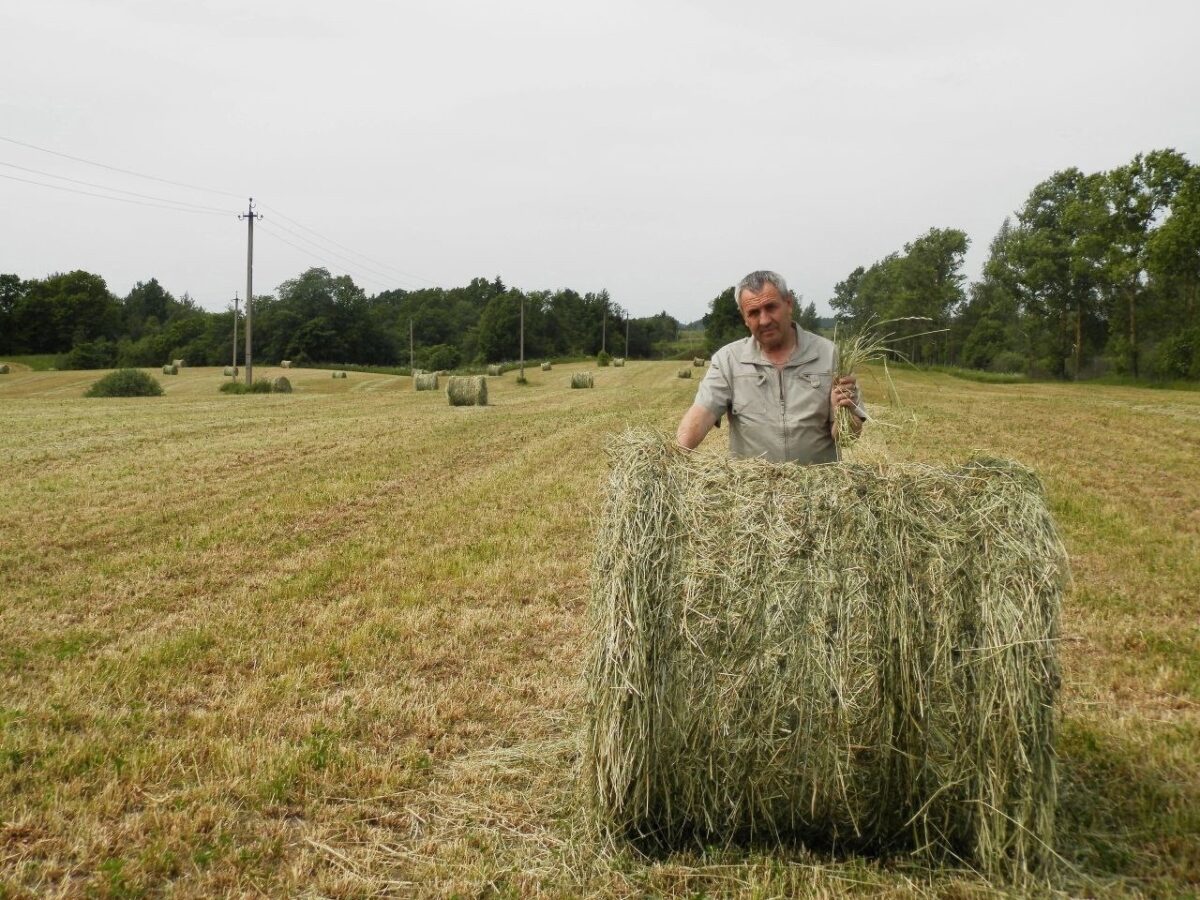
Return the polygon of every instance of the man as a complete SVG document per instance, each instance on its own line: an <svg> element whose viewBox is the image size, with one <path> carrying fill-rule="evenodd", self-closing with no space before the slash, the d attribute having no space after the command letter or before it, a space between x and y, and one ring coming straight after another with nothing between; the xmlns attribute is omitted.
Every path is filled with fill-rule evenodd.
<svg viewBox="0 0 1200 900"><path fill-rule="evenodd" d="M757 457L776 462L793 461L806 464L834 462L838 459L835 409L848 407L855 435L861 431L864 419L855 376L837 377L837 355L832 341L800 329L792 320L794 300L782 277L772 271L756 271L743 278L735 289L735 299L751 336L718 349L689 409L678 426L676 440L684 449L695 449L724 414L730 417L730 453L736 457Z"/></svg>

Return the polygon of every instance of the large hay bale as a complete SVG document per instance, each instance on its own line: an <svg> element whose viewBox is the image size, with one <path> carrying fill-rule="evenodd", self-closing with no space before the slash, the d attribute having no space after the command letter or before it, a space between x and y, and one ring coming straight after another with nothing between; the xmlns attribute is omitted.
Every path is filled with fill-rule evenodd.
<svg viewBox="0 0 1200 900"><path fill-rule="evenodd" d="M659 436L628 433L610 448L612 466L592 571L593 652L588 671L588 740L583 774L601 823L615 832L648 836L668 844L697 833L709 839L796 839L843 847L958 855L992 876L1017 878L1050 864L1056 794L1054 739L1059 678L1055 643L1067 562L1036 475L1012 463L982 459L961 467L834 465L804 467L681 451Z"/></svg>
<svg viewBox="0 0 1200 900"><path fill-rule="evenodd" d="M181 369L185 367L185 362L182 358L173 360L173 364L177 369Z"/></svg>
<svg viewBox="0 0 1200 900"><path fill-rule="evenodd" d="M487 365L487 372L488 376L500 376L503 374L501 366L497 364Z"/></svg>
<svg viewBox="0 0 1200 900"><path fill-rule="evenodd" d="M449 376L447 383L447 396L451 406L487 405L487 380L485 376Z"/></svg>
<svg viewBox="0 0 1200 900"><path fill-rule="evenodd" d="M292 368L293 364L292 360L281 360L280 367L287 369Z"/></svg>
<svg viewBox="0 0 1200 900"><path fill-rule="evenodd" d="M414 387L416 391L438 390L438 376L436 373L422 374L414 376Z"/></svg>
<svg viewBox="0 0 1200 900"><path fill-rule="evenodd" d="M271 386L272 392L283 393L291 393L293 389L291 384L288 378L284 376L278 376L272 381Z"/></svg>
<svg viewBox="0 0 1200 900"><path fill-rule="evenodd" d="M693 357L693 367L704 367L706 363L705 359L700 357Z"/></svg>
<svg viewBox="0 0 1200 900"><path fill-rule="evenodd" d="M594 383L592 373L582 372L572 374L570 385L572 389L589 388L594 388Z"/></svg>
<svg viewBox="0 0 1200 900"><path fill-rule="evenodd" d="M541 371L552 371L552 366L551 362L547 361L541 364Z"/></svg>
<svg viewBox="0 0 1200 900"><path fill-rule="evenodd" d="M688 368L681 368L677 370L677 377L685 379L692 379L692 369Z"/></svg>
<svg viewBox="0 0 1200 900"><path fill-rule="evenodd" d="M161 374L168 375L177 375L179 370L178 364L172 363L163 366Z"/></svg>
<svg viewBox="0 0 1200 900"><path fill-rule="evenodd" d="M224 367L223 375L236 377L238 374L238 368L233 366Z"/></svg>

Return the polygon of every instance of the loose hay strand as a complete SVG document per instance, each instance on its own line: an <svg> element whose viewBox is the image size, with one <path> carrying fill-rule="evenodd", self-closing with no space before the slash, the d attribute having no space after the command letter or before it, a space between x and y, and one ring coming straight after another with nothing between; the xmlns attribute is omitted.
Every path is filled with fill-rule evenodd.
<svg viewBox="0 0 1200 900"><path fill-rule="evenodd" d="M964 857L988 875L1016 880L1049 869L1056 797L1055 704L1059 681L1055 640L1067 561L1036 475L1010 462L982 459L951 470L917 465L794 466L676 451L662 436L633 432L613 441L606 503L594 558L591 608L594 648L588 670L589 711L584 773L595 813L604 828L670 843L696 832L719 839L792 837L832 845L909 851L931 859Z"/></svg>

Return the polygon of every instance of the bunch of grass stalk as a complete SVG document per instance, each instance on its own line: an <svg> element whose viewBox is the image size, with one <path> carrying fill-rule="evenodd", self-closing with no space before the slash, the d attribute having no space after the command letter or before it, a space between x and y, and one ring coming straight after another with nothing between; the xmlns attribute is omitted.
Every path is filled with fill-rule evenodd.
<svg viewBox="0 0 1200 900"><path fill-rule="evenodd" d="M991 877L1019 880L1049 871L1056 799L1057 622L1068 564L1036 475L1014 463L982 458L949 470L913 464L799 466L681 451L662 435L633 432L613 440L607 494L593 561L591 609L593 648L587 672L588 706L584 780L597 821L608 832L672 846L684 841L797 841L840 849L908 853L971 865Z"/></svg>

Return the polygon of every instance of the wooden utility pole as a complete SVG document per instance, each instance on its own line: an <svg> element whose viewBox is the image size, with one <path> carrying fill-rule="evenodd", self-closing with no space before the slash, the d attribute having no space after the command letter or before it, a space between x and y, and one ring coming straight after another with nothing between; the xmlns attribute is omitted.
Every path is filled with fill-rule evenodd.
<svg viewBox="0 0 1200 900"><path fill-rule="evenodd" d="M606 332L607 310L607 305L606 303L603 310L602 327L602 345L601 352L606 352Z"/></svg>
<svg viewBox="0 0 1200 900"><path fill-rule="evenodd" d="M628 358L630 354L629 349L630 318L627 313L626 321L625 338L624 355Z"/></svg>
<svg viewBox="0 0 1200 900"><path fill-rule="evenodd" d="M522 292L520 303L520 340L519 344L520 362L520 373L519 380L523 383L525 379L524 352L524 317L525 310L524 295Z"/></svg>
<svg viewBox="0 0 1200 900"><path fill-rule="evenodd" d="M233 333L232 356L232 366L234 370L234 377L236 377L237 357L238 315L239 299L235 291L235 305L233 317Z"/></svg>
<svg viewBox="0 0 1200 900"><path fill-rule="evenodd" d="M247 276L247 301L245 311L246 324L245 329L245 339L246 385L252 384L253 376L252 345L252 317L253 295L252 291L253 275L253 223L256 218L262 217L254 211L254 200L250 197L247 214L239 214L239 219L246 219L248 226Z"/></svg>
<svg viewBox="0 0 1200 900"><path fill-rule="evenodd" d="M410 336L410 377L415 370L414 337L413 321L410 316L409 326Z"/></svg>

